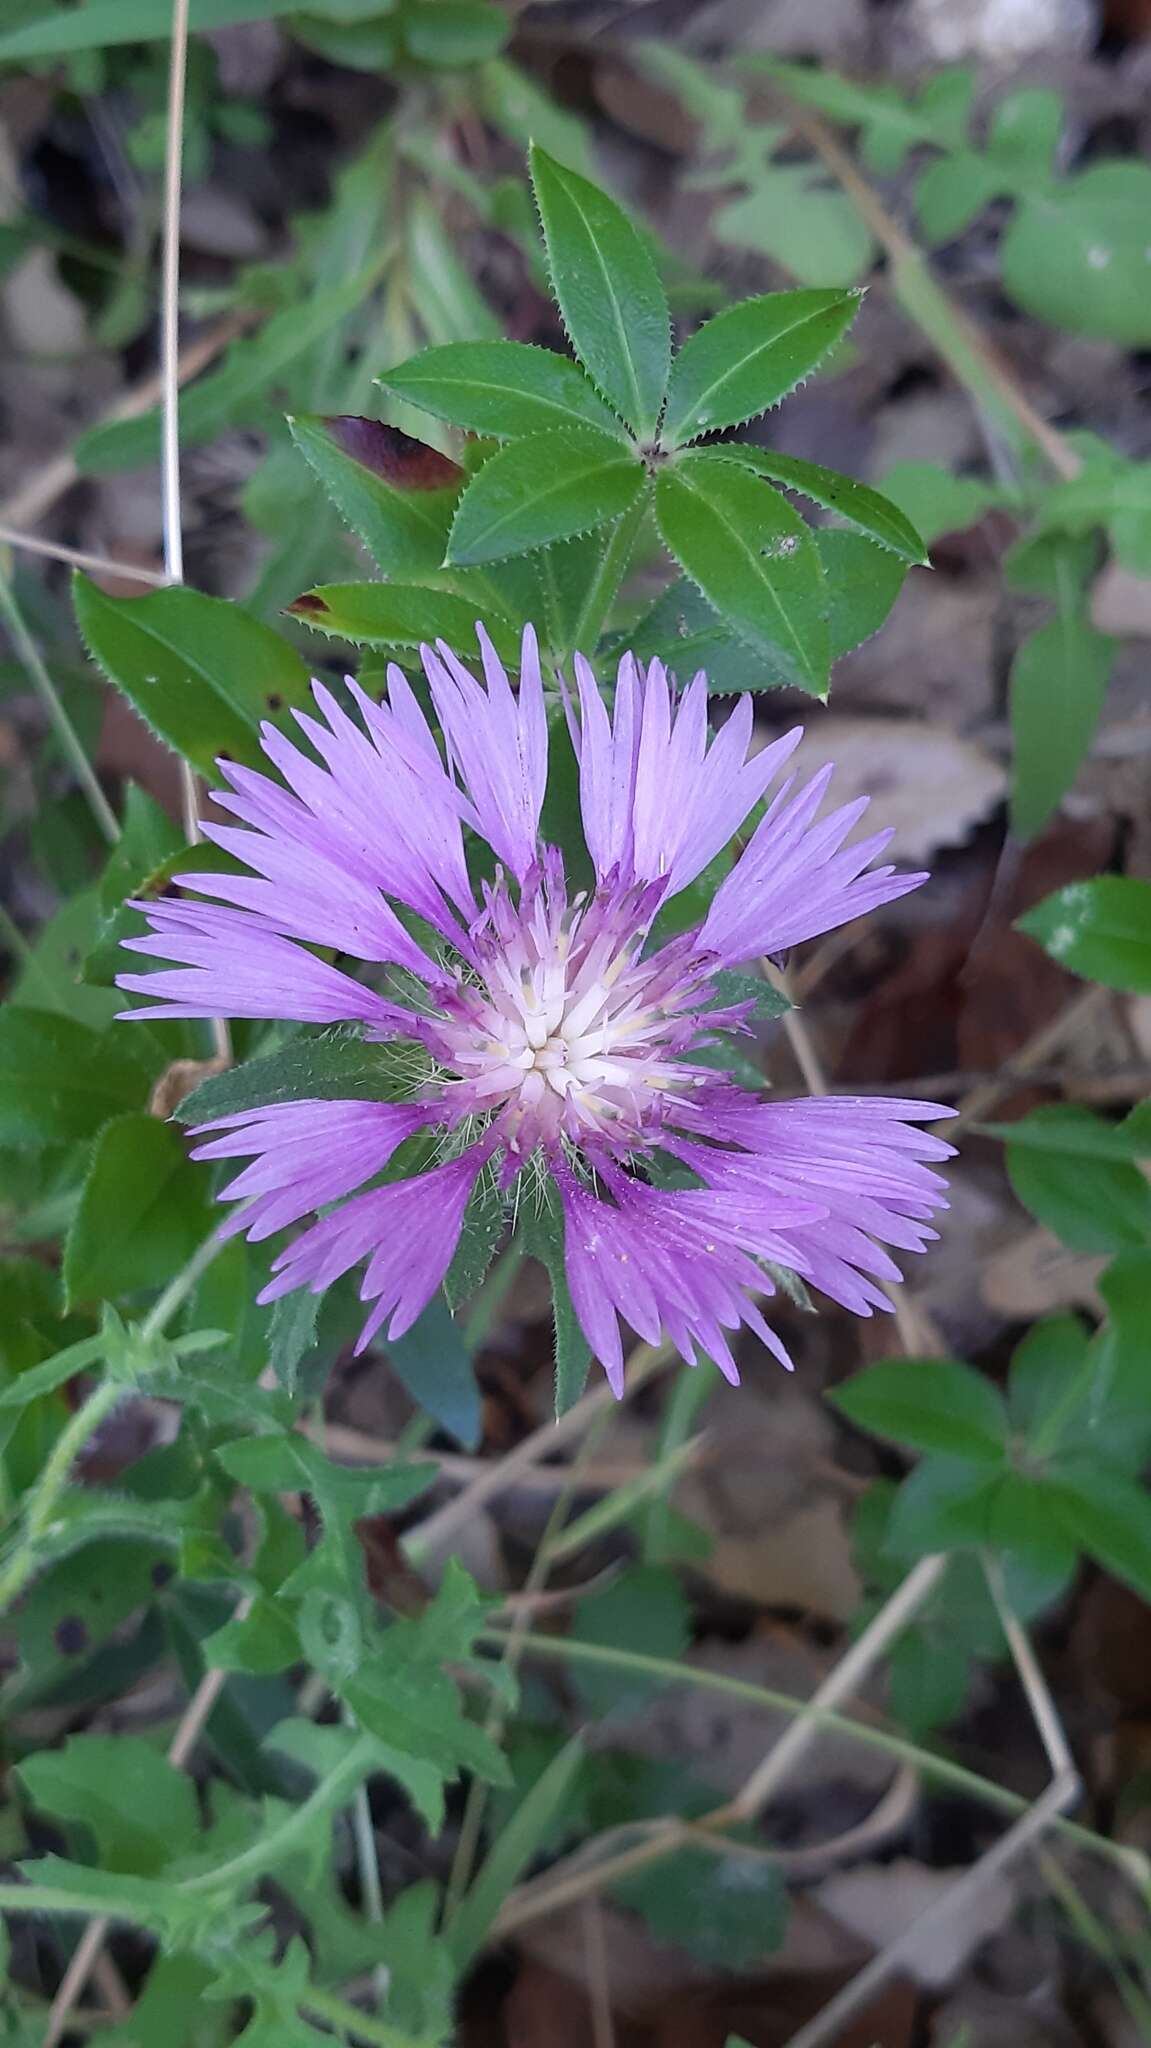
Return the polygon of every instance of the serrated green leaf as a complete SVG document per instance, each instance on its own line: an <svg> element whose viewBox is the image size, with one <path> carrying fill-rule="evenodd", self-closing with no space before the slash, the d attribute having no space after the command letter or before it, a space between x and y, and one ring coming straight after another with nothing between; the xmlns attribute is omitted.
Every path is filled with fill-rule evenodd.
<svg viewBox="0 0 1151 2048"><path fill-rule="evenodd" d="M1090 881L1073 883L1051 895L1016 921L1019 928L1038 941L1056 962L1072 973L1127 992L1151 995L1151 883L1133 878L1105 875Z"/></svg>
<svg viewBox="0 0 1151 2048"><path fill-rule="evenodd" d="M597 387L619 414L642 438L654 433L665 391L670 360L670 321L666 300L653 260L638 231L613 199L586 179L563 166L537 145L530 152L531 175L544 233L551 282L569 337Z"/></svg>
<svg viewBox="0 0 1151 2048"><path fill-rule="evenodd" d="M390 577L417 575L440 568L456 501L465 479L463 470L431 447L377 421L351 416L321 418L299 415L288 419L293 441L319 479L344 520L360 538L382 571Z"/></svg>
<svg viewBox="0 0 1151 2048"><path fill-rule="evenodd" d="M656 487L656 510L663 541L715 609L771 666L773 680L793 683L817 696L826 694L830 662L829 599L820 558L810 528L778 493L736 461L726 459L717 451L696 451L660 471Z"/></svg>
<svg viewBox="0 0 1151 2048"><path fill-rule="evenodd" d="M745 444L724 444L723 452L726 458L739 460L759 474L807 498L841 518L856 531L911 565L924 565L928 561L923 540L898 506L880 493L840 473L800 459Z"/></svg>
<svg viewBox="0 0 1151 2048"><path fill-rule="evenodd" d="M68 1306L116 1297L146 1287L161 1286L188 1261L211 1227L208 1179L188 1159L185 1143L176 1129L143 1112L132 1112L110 1121L100 1133L74 1220L64 1243L63 1275Z"/></svg>
<svg viewBox="0 0 1151 2048"><path fill-rule="evenodd" d="M889 1360L872 1365L828 1396L852 1422L875 1433L923 1451L938 1451L954 1457L999 1464L1004 1460L1007 1432L1004 1404L996 1388L972 1369L956 1361L930 1358Z"/></svg>
<svg viewBox="0 0 1151 2048"><path fill-rule="evenodd" d="M446 558L452 565L467 566L523 554L616 520L634 504L645 485L643 466L616 440L589 427L536 435L508 444L490 457L464 491L451 529Z"/></svg>
<svg viewBox="0 0 1151 2048"><path fill-rule="evenodd" d="M249 1061L205 1081L181 1101L175 1113L182 1122L198 1124L231 1117L267 1105L301 1099L344 1100L389 1099L401 1082L393 1048L369 1043L353 1033L314 1035L301 1034L277 1051Z"/></svg>
<svg viewBox="0 0 1151 2048"><path fill-rule="evenodd" d="M1151 167L1138 161L1096 163L1076 175L1026 194L1000 240L999 259L1003 287L1016 303L1044 323L1069 332L1095 336L1135 348L1151 341L1151 295L1148 291L1147 223L1151 213Z"/></svg>
<svg viewBox="0 0 1151 2048"><path fill-rule="evenodd" d="M454 343L426 350L378 378L382 387L459 427L496 438L512 438L573 426L591 426L619 438L624 433L618 421L579 366L553 350L508 340Z"/></svg>
<svg viewBox="0 0 1151 2048"><path fill-rule="evenodd" d="M505 1203L490 1169L482 1173L474 1186L465 1211L459 1242L443 1284L444 1299L453 1313L463 1305L481 1285L498 1250L505 1226Z"/></svg>
<svg viewBox="0 0 1151 2048"><path fill-rule="evenodd" d="M292 1396L297 1392L301 1363L317 1344L317 1323L322 1299L306 1290L297 1290L278 1299L273 1305L268 1327L268 1358L278 1385Z"/></svg>
<svg viewBox="0 0 1151 2048"><path fill-rule="evenodd" d="M687 1952L699 1962L724 1972L751 1971L782 1945L788 1919L788 1893L779 1868L756 1857L716 1854L689 1846L613 1886L615 1898L642 1918L655 1941Z"/></svg>
<svg viewBox="0 0 1151 2048"><path fill-rule="evenodd" d="M28 1796L41 1811L69 1824L81 1824L93 1834L101 1859L112 1872L148 1875L157 1872L189 1846L199 1827L198 1803L192 1780L168 1763L161 1751L143 1738L121 1732L114 1736L86 1734L71 1737L61 1749L28 1756L17 1770Z"/></svg>
<svg viewBox="0 0 1151 2048"><path fill-rule="evenodd" d="M485 626L501 659L516 668L520 657L520 634L510 623L474 600L433 588L389 583L322 584L298 597L288 609L291 614L319 632L365 646L412 649L441 638L455 649L473 647L477 623Z"/></svg>
<svg viewBox="0 0 1151 2048"><path fill-rule="evenodd" d="M480 1399L472 1360L441 1291L400 1339L387 1339L382 1346L391 1366L414 1401L466 1450L475 1449L482 1432Z"/></svg>
<svg viewBox="0 0 1151 2048"><path fill-rule="evenodd" d="M219 756L264 766L258 735L260 722L307 705L310 700L310 675L301 657L282 638L233 603L184 588L159 589L137 599L112 599L79 574L74 584L77 623L90 655L157 735L211 779Z"/></svg>
<svg viewBox="0 0 1151 2048"><path fill-rule="evenodd" d="M814 532L814 540L823 568L830 603L829 628L831 660L836 661L875 634L883 626L902 589L907 567L900 558L856 532L822 527Z"/></svg>
<svg viewBox="0 0 1151 2048"><path fill-rule="evenodd" d="M11 1007L0 1016L0 1142L20 1147L65 1144L90 1138L109 1118L140 1106L164 1062L161 1049L146 1030L131 1034L115 1026L100 1034L56 1013Z"/></svg>
<svg viewBox="0 0 1151 2048"><path fill-rule="evenodd" d="M689 339L675 359L670 377L663 437L669 445L680 445L717 429L741 424L782 400L811 372L845 334L859 307L858 293L808 289L762 295L741 302L718 313Z"/></svg>
<svg viewBox="0 0 1151 2048"><path fill-rule="evenodd" d="M259 1595L243 1614L238 1615L203 1640L202 1649L207 1665L223 1670L257 1676L275 1675L301 1660L301 1648L299 1632L284 1605Z"/></svg>

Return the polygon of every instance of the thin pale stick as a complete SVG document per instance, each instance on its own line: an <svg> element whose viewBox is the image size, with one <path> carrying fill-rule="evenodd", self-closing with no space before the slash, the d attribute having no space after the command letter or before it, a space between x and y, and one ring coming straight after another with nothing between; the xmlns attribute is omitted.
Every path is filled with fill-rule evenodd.
<svg viewBox="0 0 1151 2048"><path fill-rule="evenodd" d="M0 544L63 562L71 566L161 587L167 586L173 580L164 572L154 571L27 534L0 524Z"/></svg>
<svg viewBox="0 0 1151 2048"><path fill-rule="evenodd" d="M843 2023L859 2010L927 1935L959 1911L1023 1851L1039 1839L1051 1824L1078 1797L1080 1782L1055 1705L1029 1641L1006 1599L1000 1568L994 1559L984 1558L984 1570L1032 1716L1053 1775L1045 1791L991 1849L850 1981L813 2020L790 2038L785 2048L824 2048L839 2037Z"/></svg>
<svg viewBox="0 0 1151 2048"><path fill-rule="evenodd" d="M591 1897L585 1902L582 1913L585 1957L587 1968L588 1993L591 2010L593 2041L592 2048L616 2048L616 2039L609 1991L607 1957L601 1907L597 1897Z"/></svg>

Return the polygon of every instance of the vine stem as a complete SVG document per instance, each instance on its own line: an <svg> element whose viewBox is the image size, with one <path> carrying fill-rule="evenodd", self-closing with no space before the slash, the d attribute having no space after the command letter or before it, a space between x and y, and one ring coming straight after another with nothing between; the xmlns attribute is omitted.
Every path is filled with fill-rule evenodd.
<svg viewBox="0 0 1151 2048"><path fill-rule="evenodd" d="M8 577L0 569L0 606L17 656L46 711L99 829L108 843L114 846L120 838L120 826L46 666L27 627Z"/></svg>

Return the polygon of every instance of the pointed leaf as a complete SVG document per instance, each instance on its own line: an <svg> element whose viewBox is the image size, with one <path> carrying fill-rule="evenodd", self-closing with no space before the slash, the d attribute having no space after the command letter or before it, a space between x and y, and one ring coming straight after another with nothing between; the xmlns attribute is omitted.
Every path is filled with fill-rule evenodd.
<svg viewBox="0 0 1151 2048"><path fill-rule="evenodd" d="M746 444L722 444L723 457L738 460L774 482L799 493L844 520L859 533L913 565L925 565L928 559L924 542L906 515L886 496L838 472L804 460Z"/></svg>
<svg viewBox="0 0 1151 2048"><path fill-rule="evenodd" d="M564 1252L564 1226L559 1202L549 1182L537 1208L526 1208L519 1225L523 1248L546 1267L551 1281L554 1330L555 1406L557 1417L563 1415L583 1393L592 1354L575 1313L567 1280Z"/></svg>
<svg viewBox="0 0 1151 2048"><path fill-rule="evenodd" d="M544 233L551 282L570 339L596 385L616 411L642 438L653 434L659 416L670 364L670 322L666 299L652 257L634 225L609 195L535 146L530 155L531 175Z"/></svg>
<svg viewBox="0 0 1151 2048"><path fill-rule="evenodd" d="M1007 1428L1003 1399L994 1386L965 1364L943 1359L901 1359L879 1362L831 1392L829 1398L854 1423L875 1433L924 1451L940 1451L957 1458L1000 1463L1005 1455Z"/></svg>
<svg viewBox="0 0 1151 2048"><path fill-rule="evenodd" d="M793 683L817 696L826 694L830 661L828 598L821 562L809 527L779 494L739 464L701 452L689 453L658 473L655 506L664 542L711 604L770 665L772 681Z"/></svg>
<svg viewBox="0 0 1151 2048"><path fill-rule="evenodd" d="M377 379L383 388L418 405L431 414L470 431L499 438L513 438L565 427L589 425L623 439L623 429L579 366L553 350L508 340L454 343L428 349Z"/></svg>
<svg viewBox="0 0 1151 2048"><path fill-rule="evenodd" d="M845 334L859 308L859 293L801 288L747 299L718 313L690 338L676 358L671 372L663 437L668 444L679 445L714 430L741 424L782 400L811 372Z"/></svg>
<svg viewBox="0 0 1151 2048"><path fill-rule="evenodd" d="M1146 1489L1125 1473L1088 1457L1069 1456L1053 1469L1049 1490L1054 1516L1066 1536L1121 1581L1132 1587L1144 1600L1151 1599L1151 1498Z"/></svg>
<svg viewBox="0 0 1151 2048"><path fill-rule="evenodd" d="M476 1955L503 1902L536 1857L585 1757L583 1738L578 1732L555 1756L533 1784L497 1838L448 1928L448 1946L461 1974Z"/></svg>
<svg viewBox="0 0 1151 2048"><path fill-rule="evenodd" d="M355 416L321 417L297 416L288 420L291 436L341 514L386 574L404 576L439 569L455 503L465 478L462 469L430 446L380 422Z"/></svg>
<svg viewBox="0 0 1151 2048"><path fill-rule="evenodd" d="M101 1034L58 1014L11 1006L0 1017L0 1142L20 1147L70 1143L91 1137L108 1118L141 1106L164 1058L156 1041L139 1026L132 1035L119 1026Z"/></svg>
<svg viewBox="0 0 1151 2048"><path fill-rule="evenodd" d="M311 678L303 660L285 640L233 603L184 588L161 589L133 599L111 599L80 574L73 586L77 621L90 655L156 734L211 779L219 756L266 767L258 736L260 722L309 703Z"/></svg>
<svg viewBox="0 0 1151 2048"><path fill-rule="evenodd" d="M456 649L473 646L477 624L484 624L501 659L517 667L520 653L520 633L507 621L470 599L440 589L390 583L323 584L303 594L288 607L290 614L319 632L364 646L412 649L441 638Z"/></svg>
<svg viewBox="0 0 1151 2048"><path fill-rule="evenodd" d="M210 1077L183 1099L174 1112L181 1122L198 1124L242 1114L268 1105L302 1099L345 1100L389 1100L398 1077L389 1061L388 1049L347 1031L335 1034L311 1035L302 1033L277 1051Z"/></svg>
<svg viewBox="0 0 1151 2048"><path fill-rule="evenodd" d="M489 562L525 553L617 519L633 505L644 486L645 474L641 464L617 441L588 427L537 435L509 444L490 457L463 493L451 531L446 560L458 566Z"/></svg>
<svg viewBox="0 0 1151 2048"><path fill-rule="evenodd" d="M480 1440L482 1425L479 1393L471 1358L441 1291L400 1339L388 1339L382 1345L390 1365L417 1405L467 1450L473 1450Z"/></svg>
<svg viewBox="0 0 1151 2048"><path fill-rule="evenodd" d="M1040 831L1073 783L1086 756L1098 723L1116 650L1116 641L1096 630L1085 613L1085 598L1027 636L1018 648L1011 666L1010 694L1014 757L1011 817L1014 832L1023 839Z"/></svg>
<svg viewBox="0 0 1151 2048"><path fill-rule="evenodd" d="M825 527L815 530L814 539L823 568L830 604L829 626L831 658L834 662L874 635L883 626L903 586L907 565L889 550L881 548L858 531Z"/></svg>

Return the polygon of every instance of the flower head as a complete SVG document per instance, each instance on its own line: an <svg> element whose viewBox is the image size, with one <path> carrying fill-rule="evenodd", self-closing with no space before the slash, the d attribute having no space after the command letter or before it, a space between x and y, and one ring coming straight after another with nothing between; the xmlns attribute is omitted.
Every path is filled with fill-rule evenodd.
<svg viewBox="0 0 1151 2048"><path fill-rule="evenodd" d="M359 721L317 682L318 717L296 714L313 756L267 726L262 745L283 780L222 762L229 788L216 801L240 823L203 829L252 873L178 877L199 898L145 904L151 932L128 945L172 964L119 982L153 1000L129 1016L281 1018L316 1024L358 1023L369 1040L407 1041L418 1076L405 1099L282 1102L201 1126L197 1157L249 1159L223 1197L244 1202L235 1226L260 1239L321 1213L276 1258L264 1301L304 1285L317 1292L365 1260L361 1297L372 1304L361 1345L384 1324L393 1339L410 1326L445 1277L478 1176L487 1169L503 1190L549 1175L563 1212L566 1266L575 1313L614 1386L622 1385L621 1319L653 1342L664 1331L690 1363L703 1353L737 1379L729 1335L743 1323L788 1362L755 1298L773 1294L770 1267L786 1267L858 1314L889 1306L883 1286L900 1278L887 1249L922 1250L944 1186L931 1167L952 1149L914 1125L949 1113L938 1105L874 1099L758 1100L704 1061L719 1038L746 1030L750 1002L733 1000L716 976L829 931L925 880L873 864L889 833L846 842L867 801L818 815L830 774L779 787L696 927L660 940L657 918L747 823L798 742L799 728L749 758L753 711L746 696L712 736L703 675L677 697L661 664L621 661L610 717L588 665L577 657L575 701L567 705L593 884L574 890L558 849L539 838L548 767L548 723L534 634L525 632L517 694L481 629L482 685L443 644L421 651L445 753L398 667L379 705L349 682ZM427 1170L372 1186L405 1139L435 1135ZM492 852L486 879L471 880L464 829ZM354 973L319 958L317 945L363 967Z"/></svg>

